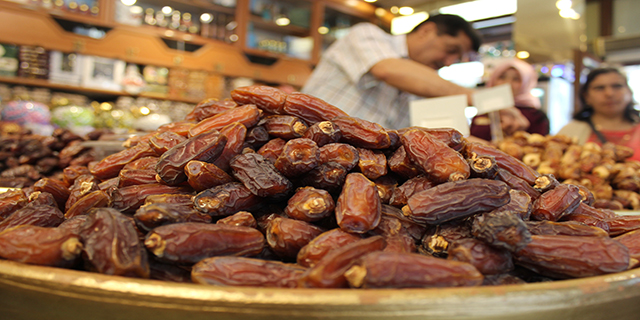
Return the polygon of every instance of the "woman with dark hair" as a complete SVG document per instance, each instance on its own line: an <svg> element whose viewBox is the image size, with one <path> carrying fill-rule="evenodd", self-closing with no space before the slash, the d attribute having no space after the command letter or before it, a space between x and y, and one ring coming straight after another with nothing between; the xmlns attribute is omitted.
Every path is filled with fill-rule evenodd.
<svg viewBox="0 0 640 320"><path fill-rule="evenodd" d="M586 142L595 142L601 144L608 142L629 147L635 150L632 159L640 161L640 112L634 108L633 96L626 77L616 68L599 68L590 72L585 83L580 89L579 98L582 105L582 110L575 114L572 121L561 129L558 134L577 138L580 145Z"/></svg>

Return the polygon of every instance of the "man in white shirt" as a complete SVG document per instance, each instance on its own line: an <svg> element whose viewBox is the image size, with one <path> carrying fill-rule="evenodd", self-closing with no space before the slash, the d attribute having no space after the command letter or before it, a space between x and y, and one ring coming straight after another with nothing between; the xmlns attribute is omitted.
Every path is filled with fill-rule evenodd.
<svg viewBox="0 0 640 320"><path fill-rule="evenodd" d="M414 28L410 33L403 35L391 35L373 24L363 23L353 26L348 34L330 46L301 91L318 97L342 109L352 116L378 123L388 129L397 129L409 126L409 101L417 96L426 97L434 97L461 94L466 94L470 103L473 90L459 86L439 77L437 73L438 69L466 59L468 54L477 51L481 43L481 38L468 22L459 16L442 14L432 16Z"/></svg>

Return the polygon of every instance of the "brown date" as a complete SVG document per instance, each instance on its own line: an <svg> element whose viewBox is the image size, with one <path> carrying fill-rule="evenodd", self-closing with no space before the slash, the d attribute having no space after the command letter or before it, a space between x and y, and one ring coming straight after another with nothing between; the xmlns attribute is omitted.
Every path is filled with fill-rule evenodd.
<svg viewBox="0 0 640 320"><path fill-rule="evenodd" d="M213 129L220 130L224 127L235 122L238 122L242 124L247 128L252 127L257 124L260 117L261 111L254 105L246 105L231 109L208 118L201 121L190 129L189 130L189 137L193 137Z"/></svg>
<svg viewBox="0 0 640 320"><path fill-rule="evenodd" d="M493 212L476 215L472 225L472 233L475 238L479 239L492 246L501 249L505 249L511 252L517 251L525 247L531 240L531 235L527 228L526 224L517 215L506 212Z"/></svg>
<svg viewBox="0 0 640 320"><path fill-rule="evenodd" d="M342 247L348 244L356 241L362 239L360 236L346 232L338 228L336 228L322 233L313 239L306 245L299 250L297 257L297 263L304 267L313 267L321 259L333 249Z"/></svg>
<svg viewBox="0 0 640 320"><path fill-rule="evenodd" d="M150 279L182 283L193 283L191 276L191 271L189 267L185 266L181 266L169 263L166 263L150 256L149 262L150 270Z"/></svg>
<svg viewBox="0 0 640 320"><path fill-rule="evenodd" d="M383 252L373 252L363 257L359 263L348 270L346 276L351 287L360 288L400 288L423 287L448 287L477 286L483 283L483 275L474 267L468 263L442 259L411 253Z"/></svg>
<svg viewBox="0 0 640 320"><path fill-rule="evenodd" d="M28 204L28 199L24 192L20 189L11 189L5 192L0 193L0 221L7 217L15 211L23 207Z"/></svg>
<svg viewBox="0 0 640 320"><path fill-rule="evenodd" d="M187 139L185 137L173 132L169 131L165 131L157 134L150 138L149 143L150 146L158 156L160 156L173 147Z"/></svg>
<svg viewBox="0 0 640 320"><path fill-rule="evenodd" d="M231 98L240 105L252 104L267 112L275 114L282 114L284 113L283 109L287 95L284 91L273 87L258 85L253 85L237 88L231 91Z"/></svg>
<svg viewBox="0 0 640 320"><path fill-rule="evenodd" d="M546 276L559 279L586 277L624 271L629 267L629 250L621 243L612 239L604 237L560 236L540 236L532 236L532 241L523 249L517 252L514 257L517 264Z"/></svg>
<svg viewBox="0 0 640 320"><path fill-rule="evenodd" d="M263 234L258 230L246 227L217 224L211 224L187 222L160 226L150 231L145 238L144 244L148 250L161 260L181 264L193 264L203 259L215 256L224 256L228 255L239 256L251 256L260 253L263 249L265 240Z"/></svg>
<svg viewBox="0 0 640 320"><path fill-rule="evenodd" d="M155 168L159 159L159 158L154 156L152 157L146 157L135 160L125 165L122 169L123 170L155 170Z"/></svg>
<svg viewBox="0 0 640 320"><path fill-rule="evenodd" d="M187 181L187 176L184 172L184 168L188 162L192 160L209 161L215 160L221 153L227 141L227 137L222 135L217 130L212 130L192 137L178 144L170 149L161 156L156 166L156 171L161 180L166 184L171 185L176 185Z"/></svg>
<svg viewBox="0 0 640 320"><path fill-rule="evenodd" d="M220 134L226 137L227 141L221 153L212 163L224 171L229 171L229 161L235 156L241 153L247 133L247 128L242 124L238 122L235 122L226 126L220 130Z"/></svg>
<svg viewBox="0 0 640 320"><path fill-rule="evenodd" d="M494 157L499 167L520 178L526 181L530 186L535 184L535 180L540 174L536 172L536 171L519 160L494 147L478 143L467 143L463 152L468 159L474 159L477 157L486 156L490 156Z"/></svg>
<svg viewBox="0 0 640 320"><path fill-rule="evenodd" d="M90 174L90 173L89 169L85 166L77 165L73 165L75 166L69 166L64 168L63 171L63 181L68 185L73 185L76 178L78 178L78 177L86 174Z"/></svg>
<svg viewBox="0 0 640 320"><path fill-rule="evenodd" d="M582 202L573 210L572 214L579 214L591 216L597 218L601 220L608 220L613 219L617 217L616 213L613 210L601 208L596 208L587 204L586 202Z"/></svg>
<svg viewBox="0 0 640 320"><path fill-rule="evenodd" d="M500 168L497 172L496 179L504 182L512 189L518 190L526 193L531 199L531 201L535 201L540 197L541 193L535 189L524 180L512 174L506 170Z"/></svg>
<svg viewBox="0 0 640 320"><path fill-rule="evenodd" d="M533 209L530 217L535 220L542 220L557 221L564 216L572 213L578 206L581 202L581 196L579 193L579 187L572 185L563 184L543 194L533 203Z"/></svg>
<svg viewBox="0 0 640 320"><path fill-rule="evenodd" d="M457 152L449 147L444 143L436 139L428 133L422 130L414 129L405 132L401 136L402 145L412 161L421 167L428 177L436 182L454 181L458 180L467 179L470 175L470 167L466 160Z"/></svg>
<svg viewBox="0 0 640 320"><path fill-rule="evenodd" d="M272 163L275 163L277 159L282 152L287 141L283 139L279 138L275 138L270 140L260 148L257 152L261 155L266 159Z"/></svg>
<svg viewBox="0 0 640 320"><path fill-rule="evenodd" d="M238 104L231 100L224 100L220 101L215 98L210 98L204 100L197 104L191 112L185 116L185 120L190 121L200 121L238 106Z"/></svg>
<svg viewBox="0 0 640 320"><path fill-rule="evenodd" d="M108 156L98 162L94 167L90 169L91 173L99 179L104 181L105 180L116 177L121 169L127 164L133 161L146 157L155 156L156 154L147 142L142 144L139 144L133 147Z"/></svg>
<svg viewBox="0 0 640 320"><path fill-rule="evenodd" d="M110 196L104 191L100 190L96 190L85 195L73 204L65 213L65 218L69 219L76 216L86 214L89 210L93 208L104 207L109 207L112 201Z"/></svg>
<svg viewBox="0 0 640 320"><path fill-rule="evenodd" d="M299 279L306 269L298 265L252 258L232 257L214 257L204 259L193 266L192 273L192 279L194 283L222 286L241 286L295 288Z"/></svg>
<svg viewBox="0 0 640 320"><path fill-rule="evenodd" d="M469 263L475 267L478 271L484 275L489 275L505 273L513 270L514 266L511 253L503 249L498 249L489 245L482 241L472 238L466 238L452 242L448 249L448 260L452 260Z"/></svg>
<svg viewBox="0 0 640 320"><path fill-rule="evenodd" d="M293 187L291 182L280 173L278 171L271 162L267 161L264 157L257 153L247 153L235 157L231 160L230 165L234 177L240 181L254 194L260 197L269 197L275 199L281 199L287 196Z"/></svg>
<svg viewBox="0 0 640 320"><path fill-rule="evenodd" d="M177 122L173 122L160 126L156 131L156 133L159 133L167 131L173 132L184 137L188 137L189 131L195 124L189 121L179 121Z"/></svg>
<svg viewBox="0 0 640 320"><path fill-rule="evenodd" d="M595 227L600 228L609 234L610 227L608 221L600 218L589 215L573 213L562 217L562 221L570 221L582 223L582 224Z"/></svg>
<svg viewBox="0 0 640 320"><path fill-rule="evenodd" d="M410 179L420 174L422 169L418 166L412 162L410 158L406 152L404 146L399 146L393 154L389 157L387 162L390 170L395 173L403 177Z"/></svg>
<svg viewBox="0 0 640 320"><path fill-rule="evenodd" d="M409 198L414 194L428 189L433 187L434 185L426 176L422 175L418 175L405 181L403 184L395 188L389 201L389 204L395 206L402 206L406 205Z"/></svg>
<svg viewBox="0 0 640 320"><path fill-rule="evenodd" d="M35 191L45 192L49 193L54 196L56 202L59 209L64 210L65 206L70 194L68 187L64 185L62 181L52 179L48 178L42 178L36 182L33 186Z"/></svg>
<svg viewBox="0 0 640 320"><path fill-rule="evenodd" d="M509 190L510 198L510 202L492 211L494 213L506 213L518 216L521 220L525 221L529 219L533 206L533 204L529 195L522 191L514 189Z"/></svg>
<svg viewBox="0 0 640 320"><path fill-rule="evenodd" d="M324 189L331 193L336 193L340 191L345 181L348 172L343 166L336 162L327 162L316 167L301 178L301 185L310 186L319 189Z"/></svg>
<svg viewBox="0 0 640 320"><path fill-rule="evenodd" d="M29 225L25 225L10 229L0 233L0 257L11 260L29 264L60 267L72 267L76 262L83 248L78 235L71 232L70 230L58 228L48 228Z"/></svg>
<svg viewBox="0 0 640 320"><path fill-rule="evenodd" d="M164 203L175 205L188 207L193 206L193 196L186 194L156 194L147 196L144 203L145 205L149 204Z"/></svg>
<svg viewBox="0 0 640 320"><path fill-rule="evenodd" d="M640 229L640 217L636 216L617 216L617 217L607 220L609 227L609 235L612 236L616 236L639 229Z"/></svg>
<svg viewBox="0 0 640 320"><path fill-rule="evenodd" d="M383 127L378 124L354 117L344 116L336 117L331 121L341 130L342 134L341 142L350 144L355 147L371 149L384 149L390 147L391 143L391 140L387 131Z"/></svg>
<svg viewBox="0 0 640 320"><path fill-rule="evenodd" d="M451 128L435 128L413 127L409 127L398 130L398 134L401 135L410 130L414 129L418 129L426 132L430 134L435 138L440 141L444 143L448 146L456 151L461 151L465 145L465 140L462 135L458 130Z"/></svg>
<svg viewBox="0 0 640 320"><path fill-rule="evenodd" d="M385 175L378 178L372 180L376 186L377 190L378 190L378 194L383 204L388 204L395 189L399 183L397 179L394 175Z"/></svg>
<svg viewBox="0 0 640 320"><path fill-rule="evenodd" d="M469 216L479 212L484 212L492 210L508 203L510 199L509 190L506 184L500 181L483 179L471 179L452 182L447 182L415 194L409 198L406 206L402 209L404 214L417 223L430 224L438 224L444 222Z"/></svg>
<svg viewBox="0 0 640 320"><path fill-rule="evenodd" d="M196 160L193 160L188 162L184 169L187 176L187 181L192 188L197 191L201 191L210 188L227 183L232 182L233 178L228 174L214 164Z"/></svg>
<svg viewBox="0 0 640 320"><path fill-rule="evenodd" d="M470 159L468 160L471 171L470 177L475 178L495 179L499 169L494 157L490 156L481 156L474 159Z"/></svg>
<svg viewBox="0 0 640 320"><path fill-rule="evenodd" d="M269 134L264 127L260 126L255 126L249 130L246 135L244 145L252 148L257 150L270 140Z"/></svg>
<svg viewBox="0 0 640 320"><path fill-rule="evenodd" d="M337 224L344 230L348 232L359 233L363 233L374 229L380 221L381 217L381 202L377 190L376 185L360 173L350 173L347 176L341 193L337 200L335 209Z"/></svg>
<svg viewBox="0 0 640 320"><path fill-rule="evenodd" d="M359 157L358 165L360 172L364 174L368 179L374 180L383 176L387 174L387 160L385 155L381 152L368 149L359 148L357 149Z"/></svg>
<svg viewBox="0 0 640 320"><path fill-rule="evenodd" d="M133 222L121 213L111 208L99 208L91 211L80 235L84 244L84 257L91 269L104 274L146 278L149 278L149 268L146 251L139 239Z"/></svg>
<svg viewBox="0 0 640 320"><path fill-rule="evenodd" d="M308 244L312 240L323 232L322 229L307 222L281 217L276 217L268 223L265 234L267 243L272 250L280 257L285 260L295 260L301 248Z"/></svg>
<svg viewBox="0 0 640 320"><path fill-rule="evenodd" d="M160 226L175 223L190 222L209 223L212 221L211 216L207 215L196 210L192 207L191 208L175 204L161 203L142 205L133 216L136 223L141 229L147 231Z"/></svg>
<svg viewBox="0 0 640 320"><path fill-rule="evenodd" d="M150 195L169 194L176 193L183 194L187 194L191 191L185 188L168 186L156 183L152 184L136 185L120 188L114 191L112 195L113 204L113 208L119 210L124 213L134 213L145 201L146 197Z"/></svg>
<svg viewBox="0 0 640 320"><path fill-rule="evenodd" d="M298 138L287 141L282 151L274 163L275 168L287 178L291 178L299 176L306 173L315 168L318 164L318 148L315 142L312 140L304 138Z"/></svg>
<svg viewBox="0 0 640 320"><path fill-rule="evenodd" d="M303 137L313 140L320 147L330 143L335 143L339 142L342 136L342 132L333 122L329 121L322 121L314 124L309 127L304 133Z"/></svg>
<svg viewBox="0 0 640 320"><path fill-rule="evenodd" d="M299 117L310 124L323 121L329 121L339 116L348 116L345 112L338 108L320 99L304 93L294 92L296 93L289 94L286 99L282 110L287 114Z"/></svg>
<svg viewBox="0 0 640 320"><path fill-rule="evenodd" d="M232 182L212 188L204 190L195 196L193 200L194 208L213 217L227 216L243 210L250 210L262 203L262 199L254 194L246 187L242 183L236 182Z"/></svg>
<svg viewBox="0 0 640 320"><path fill-rule="evenodd" d="M329 162L335 162L343 166L347 172L353 169L357 165L359 161L359 157L358 150L354 147L348 144L340 143L331 143L323 146L318 149L318 154L319 160L318 164L323 164Z"/></svg>
<svg viewBox="0 0 640 320"><path fill-rule="evenodd" d="M295 194L288 200L288 203L284 210L285 214L293 219L311 222L323 219L334 213L335 205L332 197L326 190L318 189L311 187L303 187L296 190Z"/></svg>
<svg viewBox="0 0 640 320"><path fill-rule="evenodd" d="M528 229L532 235L555 235L578 236L585 236L606 237L610 236L607 232L600 228L586 225L572 221L557 222L547 221L525 221Z"/></svg>
<svg viewBox="0 0 640 320"><path fill-rule="evenodd" d="M360 239L332 250L318 261L315 265L307 270L299 280L299 287L314 288L344 288L349 285L345 276L345 272L361 257L373 252L383 250L386 245L384 238L380 236L374 236L364 239Z"/></svg>
<svg viewBox="0 0 640 320"><path fill-rule="evenodd" d="M155 183L157 182L156 177L156 171L151 169L141 170L130 170L124 169L119 172L118 179L118 186L119 188L135 185Z"/></svg>
<svg viewBox="0 0 640 320"><path fill-rule="evenodd" d="M636 230L621 235L614 238L613 239L628 248L630 257L634 259L640 259L640 230Z"/></svg>
<svg viewBox="0 0 640 320"><path fill-rule="evenodd" d="M273 115L264 117L258 122L258 126L264 127L270 136L280 138L287 140L291 139L300 138L304 135L308 128L307 124L301 119L297 117L289 115Z"/></svg>
<svg viewBox="0 0 640 320"><path fill-rule="evenodd" d="M21 225L31 225L43 227L55 227L61 224L64 220L64 215L57 207L53 206L36 204L37 203L31 203L17 210L0 222L0 232Z"/></svg>
<svg viewBox="0 0 640 320"><path fill-rule="evenodd" d="M87 215L81 215L68 219L67 219L58 226L57 228L64 229L66 229L73 233L77 235L79 235L83 225L86 220L88 220L89 216Z"/></svg>
<svg viewBox="0 0 640 320"><path fill-rule="evenodd" d="M257 222L251 213L246 211L239 211L239 212L216 221L216 224L220 224L240 226L248 227L253 228L257 228Z"/></svg>
<svg viewBox="0 0 640 320"><path fill-rule="evenodd" d="M379 235L384 237L387 244L384 251L405 252L416 252L416 248L415 241L411 234L405 228L400 220L393 216L383 215L380 222L376 228L368 233L372 235Z"/></svg>

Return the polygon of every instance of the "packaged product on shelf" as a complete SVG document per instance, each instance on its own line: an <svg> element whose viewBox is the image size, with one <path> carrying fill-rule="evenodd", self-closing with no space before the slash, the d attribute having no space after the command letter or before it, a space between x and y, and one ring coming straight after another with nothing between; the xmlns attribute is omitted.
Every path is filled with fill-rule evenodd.
<svg viewBox="0 0 640 320"><path fill-rule="evenodd" d="M45 48L38 46L20 46L18 54L19 66L17 74L19 77L43 79L47 79L49 72L49 54Z"/></svg>
<svg viewBox="0 0 640 320"><path fill-rule="evenodd" d="M146 85L143 91L145 92L161 94L168 94L168 78L169 70L168 68L148 65L143 68L143 78L146 83Z"/></svg>
<svg viewBox="0 0 640 320"><path fill-rule="evenodd" d="M125 69L125 62L121 60L92 56L85 56L84 60L84 65L82 71L82 86L87 87L108 90L118 91L122 90L122 81Z"/></svg>
<svg viewBox="0 0 640 320"><path fill-rule="evenodd" d="M17 75L18 67L19 66L18 59L18 48L16 45L4 44L0 44L0 76L7 76L12 77Z"/></svg>
<svg viewBox="0 0 640 320"><path fill-rule="evenodd" d="M58 51L51 51L50 56L50 60L49 81L56 83L59 83L73 85L80 85L82 79L83 55L75 53L66 53Z"/></svg>

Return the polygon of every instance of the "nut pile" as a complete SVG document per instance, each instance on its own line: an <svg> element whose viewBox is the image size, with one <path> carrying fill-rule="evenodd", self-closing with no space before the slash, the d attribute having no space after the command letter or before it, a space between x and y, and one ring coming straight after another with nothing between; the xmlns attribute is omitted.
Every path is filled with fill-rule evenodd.
<svg viewBox="0 0 640 320"><path fill-rule="evenodd" d="M155 132L127 141L129 148L88 165L85 170L65 171L62 179L42 178L30 188L0 194L0 257L25 263L72 268L114 275L227 286L253 286L303 288L388 288L498 285L592 276L623 271L636 266L640 252L640 218L618 217L612 210L593 208L594 195L584 187L560 183L551 175L542 175L519 160L493 147L467 142L456 130L413 127L389 131L380 125L352 117L321 100L302 93L287 94L272 87L252 86L234 90L230 101L203 100L183 121L163 126Z"/></svg>
<svg viewBox="0 0 640 320"><path fill-rule="evenodd" d="M628 159L633 155L633 149L608 142L601 146L592 142L588 142L581 146L576 144L571 138L559 135L553 136L545 136L523 132L519 132L501 142L498 146L501 150L521 160L542 174L552 174L563 183L581 185L589 189L594 195L596 199L594 206L598 208L606 208L614 210L622 210L627 209L640 210L640 162Z"/></svg>

